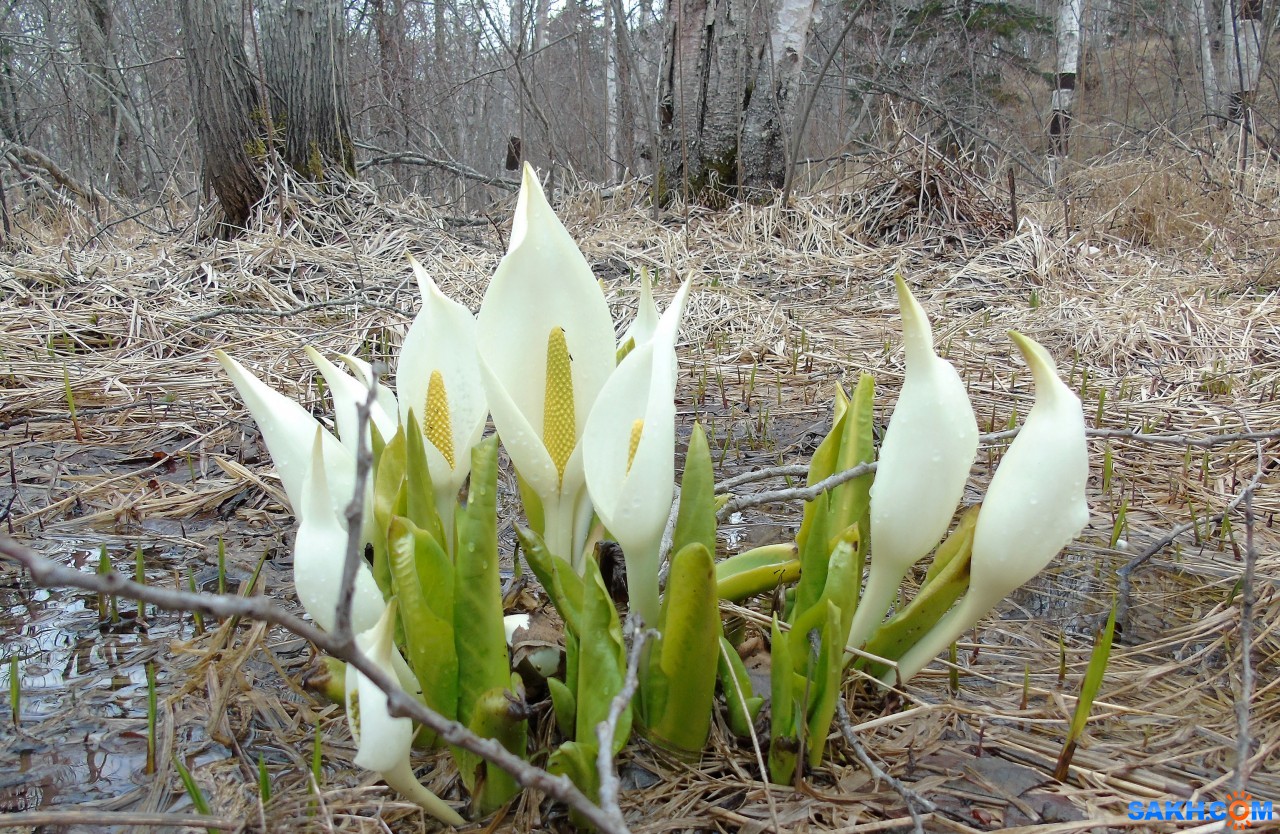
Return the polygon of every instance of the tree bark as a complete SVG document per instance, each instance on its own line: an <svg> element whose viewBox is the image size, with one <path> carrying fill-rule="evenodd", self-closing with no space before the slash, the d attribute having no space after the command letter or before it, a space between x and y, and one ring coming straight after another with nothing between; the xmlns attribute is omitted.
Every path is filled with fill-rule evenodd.
<svg viewBox="0 0 1280 834"><path fill-rule="evenodd" d="M1192 13L1199 42L1201 76L1206 113L1211 117L1220 115L1220 89L1214 60L1212 44L1212 34L1205 0L1192 0Z"/></svg>
<svg viewBox="0 0 1280 834"><path fill-rule="evenodd" d="M1227 0L1224 4L1225 72L1230 93L1228 104L1228 117L1239 121L1248 129L1249 109L1260 74L1260 58L1262 27L1262 0Z"/></svg>
<svg viewBox="0 0 1280 834"><path fill-rule="evenodd" d="M741 153L745 187L774 189L783 187L786 174L790 134L794 123L806 48L817 8L817 0L777 0L770 37L760 58L754 86L744 117Z"/></svg>
<svg viewBox="0 0 1280 834"><path fill-rule="evenodd" d="M1068 155L1070 133L1080 54L1080 30L1083 1L1079 0L1060 0L1056 30L1057 54L1051 101L1051 114L1047 130L1049 142L1049 173L1051 181L1055 180L1058 166Z"/></svg>
<svg viewBox="0 0 1280 834"><path fill-rule="evenodd" d="M740 179L739 130L747 97L746 76L752 67L748 41L748 8L745 0L667 0L667 32L658 107L661 149L659 194L668 197L681 192L687 201L718 204L734 194Z"/></svg>
<svg viewBox="0 0 1280 834"><path fill-rule="evenodd" d="M284 135L283 159L296 171L313 180L323 179L326 169L336 168L354 176L355 164L346 97L343 5L337 0L273 0L263 6L263 49L267 83L271 100L272 127Z"/></svg>
<svg viewBox="0 0 1280 834"><path fill-rule="evenodd" d="M203 178L222 206L227 227L243 227L253 206L263 197L264 187L254 160L266 152L260 128L261 116L257 92L246 59L238 16L233 16L226 0L179 0L183 47L194 106L197 135L203 156Z"/></svg>
<svg viewBox="0 0 1280 834"><path fill-rule="evenodd" d="M80 0L75 5L77 40L87 79L88 118L90 154L98 160L92 167L105 175L112 188L133 196L137 194L139 172L131 170L128 162L135 140L122 108L127 96L115 59L113 41L113 16L109 0Z"/></svg>

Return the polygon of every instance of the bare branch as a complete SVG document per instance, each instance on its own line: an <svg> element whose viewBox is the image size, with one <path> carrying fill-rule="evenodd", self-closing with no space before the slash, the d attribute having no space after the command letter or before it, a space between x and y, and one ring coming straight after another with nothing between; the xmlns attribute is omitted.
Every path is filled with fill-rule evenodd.
<svg viewBox="0 0 1280 834"><path fill-rule="evenodd" d="M837 699L837 717L843 738L859 760L875 779L883 781L902 797L912 820L916 834L923 834L923 814L931 814L937 809L934 804L879 767L871 758L861 743L853 729L849 714L842 694Z"/></svg>
<svg viewBox="0 0 1280 834"><path fill-rule="evenodd" d="M1165 548L1172 544L1181 536L1196 527L1199 522L1194 519L1175 527L1116 571L1119 581L1117 587L1118 596L1116 614L1117 624L1127 624L1127 617L1132 589L1132 573ZM1229 502L1223 512L1207 517L1206 522L1210 524L1219 523L1227 515L1251 498L1263 475L1263 470L1260 466L1244 489Z"/></svg>
<svg viewBox="0 0 1280 834"><path fill-rule="evenodd" d="M612 750L617 726L623 712L634 697L638 684L638 668L646 642L658 634L656 630L643 628L639 615L629 614L625 626L625 635L631 637L631 644L628 651L627 666L623 687L612 700L606 719L597 725L596 731L598 743L597 766L600 782L600 807L619 827L626 829L626 824L618 804L619 781L614 767Z"/></svg>
<svg viewBox="0 0 1280 834"><path fill-rule="evenodd" d="M371 365L367 394L364 401L356 403L356 458L354 490L345 512L348 536L335 620L334 637L348 643L353 637L351 630L351 615L354 592L358 570L363 559L363 535L366 489L372 464L372 449L368 437L371 408L376 400L379 374L378 364Z"/></svg>
<svg viewBox="0 0 1280 834"><path fill-rule="evenodd" d="M387 695L390 714L410 718L429 728L447 742L479 756L508 773L522 786L538 791L573 808L605 834L629 834L626 828L617 826L612 818L584 795L565 777L556 777L509 752L496 740L481 738L456 721L450 721L405 692L392 677L350 645L291 614L267 598L192 593L150 585L140 585L115 572L104 574L88 573L53 562L0 533L0 556L25 567L36 584L46 587L68 587L140 601L166 610L198 612L223 619L237 616L276 625L314 644L319 649L353 666Z"/></svg>

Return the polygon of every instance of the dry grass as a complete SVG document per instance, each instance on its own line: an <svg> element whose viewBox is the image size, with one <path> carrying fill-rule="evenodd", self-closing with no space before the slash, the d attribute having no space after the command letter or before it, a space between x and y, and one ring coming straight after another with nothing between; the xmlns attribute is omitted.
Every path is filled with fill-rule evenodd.
<svg viewBox="0 0 1280 834"><path fill-rule="evenodd" d="M1079 230L1064 235L1060 203L1027 204L1017 233L1001 226L1000 195L949 163L916 154L861 173L856 190L798 198L793 208L747 206L650 218L640 187L573 193L561 211L623 318L639 292L629 268L650 267L667 297L684 275L696 275L682 350L680 422L706 421L722 473L805 460L824 429L832 386L875 373L880 417L886 420L904 370L891 277L901 267L933 318L939 344L963 372L983 429L999 429L1030 406L1030 384L1003 332L1014 327L1046 344L1083 398L1091 424L1203 435L1280 426L1280 310L1268 286L1280 177L1265 165L1246 175L1243 193L1203 187L1220 169L1186 156L1121 163L1080 173L1082 195L1069 209ZM392 356L418 301L403 253L413 251L449 294L476 308L505 242L493 225L455 227L423 205L387 206L356 186L338 197L295 195L283 214L270 205L257 231L230 243L148 232L127 222L100 236L85 218L63 217L5 257L0 274L0 461L16 492L6 523L50 553L141 544L164 550L163 573L188 564L207 572L221 535L240 575L268 549L267 591L286 596L291 521L252 423L209 354L221 346L305 404L324 410L301 345ZM1238 553L1246 541L1243 520L1200 526L1137 574L1134 604L1068 784L1050 779L1089 650L1089 631L1111 600L1115 569L1174 525L1221 511L1263 461L1268 469L1256 498L1259 564L1252 790L1263 799L1280 799L1280 649L1274 445L1228 444L1205 450L1113 440L1114 478L1102 489L1103 442L1093 444L1092 523L1079 542L960 651L960 693L951 696L942 662L888 702L850 682L854 718L873 757L941 805L927 828L946 832L1025 824L1040 832L1122 828L1129 800L1221 797L1234 762L1233 698L1239 671ZM168 704L161 736L193 765L216 813L279 831L418 830L422 817L344 766L351 748L342 718L297 688L309 654L298 641L246 626L195 637L183 626L163 653ZM766 789L785 830L876 831L877 821L906 817L900 799L870 780L838 742L801 793L763 785L751 749L717 728L713 748L695 765L677 762L637 741L622 756L624 809L638 831L766 831L774 824ZM721 530L726 552L789 535L796 507L748 511ZM171 767L156 780L94 808L169 809L182 793ZM565 825L560 813L526 797L491 828L524 831ZM309 789L310 750L316 721L321 722L326 768L319 803ZM273 775L275 799L258 808L256 770L261 753ZM980 452L970 499L977 500L1001 449ZM1111 548L1112 526L1125 505L1124 549ZM433 786L456 798L456 779L436 768ZM26 726L32 736L56 732L53 722ZM1059 639L1065 640L1066 680L1059 679ZM64 372L79 415L69 419Z"/></svg>

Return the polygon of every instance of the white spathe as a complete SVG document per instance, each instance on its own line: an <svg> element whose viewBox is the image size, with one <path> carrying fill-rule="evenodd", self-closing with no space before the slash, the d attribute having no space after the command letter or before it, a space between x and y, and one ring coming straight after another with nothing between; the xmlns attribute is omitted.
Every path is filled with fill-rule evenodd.
<svg viewBox="0 0 1280 834"><path fill-rule="evenodd" d="M1085 493L1088 470L1088 458L1081 400L1060 379L1053 359L1040 344L1012 330L1009 334L1031 368L1035 384L1036 398L1024 424L997 468L980 511L974 536L969 589L953 609L898 661L897 680L908 680L1014 590L1038 574L1088 524L1089 514ZM891 669L885 682L893 683L894 673Z"/></svg>
<svg viewBox="0 0 1280 834"><path fill-rule="evenodd" d="M652 279L648 270L642 268L640 272L641 290L637 313L619 340L617 348L622 349L629 341L634 346L638 346L650 340L656 331L660 317L652 291Z"/></svg>
<svg viewBox="0 0 1280 834"><path fill-rule="evenodd" d="M319 429L326 463L329 468L327 474L328 490L334 511L345 526L344 512L354 489L355 455L326 429L302 406L271 388L220 349L213 354L233 382L257 424L280 477L295 516L300 516L306 482L312 465L314 440Z"/></svg>
<svg viewBox="0 0 1280 834"><path fill-rule="evenodd" d="M490 282L477 318L477 342L483 384L495 427L520 476L541 499L545 523L544 534L551 551L580 567L582 546L592 517L584 486L581 440L588 415L615 364L615 334L607 303L584 257L548 204L532 168L526 164L508 250ZM564 460L555 461L545 442L549 339L561 328L570 359L573 419L567 419L567 402L550 404L572 427L571 449L563 448Z"/></svg>
<svg viewBox="0 0 1280 834"><path fill-rule="evenodd" d="M327 385L334 406L334 420L340 440L355 454L357 450L356 429L358 425L358 408L368 400L369 390L367 376L362 380L344 371L322 355L315 347L309 345L304 347L304 352L320 372ZM384 439L388 439L394 435L397 427L395 411L387 412L378 400L379 392L375 392L375 398L369 409L369 418Z"/></svg>
<svg viewBox="0 0 1280 834"><path fill-rule="evenodd" d="M451 519L459 491L470 472L472 448L480 441L488 416L488 408L477 355L476 319L465 306L446 297L420 263L410 255L410 261L421 291L422 306L410 327L401 350L396 381L400 421L407 428L411 410L426 440L424 446L434 490L437 510L444 519ZM428 408L428 395L433 374L438 374L440 383L435 408Z"/></svg>
<svg viewBox="0 0 1280 834"><path fill-rule="evenodd" d="M461 826L466 823L458 813L418 782L412 771L409 759L414 732L411 719L390 716L388 696L354 666L348 665L345 681L346 691L346 711L357 750L354 762L357 766L379 773L390 787L418 804L434 817L450 825ZM386 674L394 677L394 655L395 605L394 601L372 627L358 634L356 638L357 649Z"/></svg>
<svg viewBox="0 0 1280 834"><path fill-rule="evenodd" d="M675 345L690 287L687 279L658 323L652 338L636 345L606 383L588 419L583 444L586 481L596 511L624 552L631 608L642 616L646 625L658 625L658 577L661 540L671 508L674 489Z"/></svg>
<svg viewBox="0 0 1280 834"><path fill-rule="evenodd" d="M293 572L296 592L304 608L318 626L326 631L334 630L348 542L348 534L341 514L335 512L329 491L322 432L318 428L314 435L312 461L299 515L299 524L294 547ZM372 628L382 616L386 606L368 564L360 558L356 576L351 615L352 631L357 633Z"/></svg>
<svg viewBox="0 0 1280 834"><path fill-rule="evenodd" d="M882 442L878 466L870 494L870 573L851 625L848 645L861 646L883 619L906 572L936 546L947 531L963 492L979 443L976 419L964 384L953 366L935 354L931 327L924 312L900 275L895 278L902 316L906 359L905 379Z"/></svg>

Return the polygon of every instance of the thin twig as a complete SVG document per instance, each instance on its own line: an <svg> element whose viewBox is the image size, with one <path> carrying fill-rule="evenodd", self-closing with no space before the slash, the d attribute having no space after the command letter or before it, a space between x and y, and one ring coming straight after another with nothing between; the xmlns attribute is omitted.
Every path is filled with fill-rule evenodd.
<svg viewBox="0 0 1280 834"><path fill-rule="evenodd" d="M855 733L842 695L837 698L837 717L843 738L859 760L875 779L883 781L901 796L911 817L916 834L924 834L922 814L936 812L936 806L931 802L882 769L872 760Z"/></svg>
<svg viewBox="0 0 1280 834"><path fill-rule="evenodd" d="M15 828L29 828L33 830L47 826L88 826L95 828L125 826L144 826L198 828L232 830L242 826L243 820L195 814L129 812L95 810L52 810L0 814L0 829Z"/></svg>
<svg viewBox="0 0 1280 834"><path fill-rule="evenodd" d="M623 712L631 702L638 686L638 668L646 641L659 635L656 630L642 628L640 619L634 614L629 614L623 632L632 639L628 650L627 667L623 687L612 699L606 719L597 725L596 732L598 743L597 766L600 782L600 808L621 829L626 830L626 823L618 804L619 781L613 760L613 748L617 727Z"/></svg>
<svg viewBox="0 0 1280 834"><path fill-rule="evenodd" d="M1239 690L1235 706L1237 728L1236 751L1236 765L1232 778L1233 789L1239 793L1248 790L1250 749L1252 745L1250 726L1250 709L1254 686L1254 671L1251 659L1253 643L1252 622L1256 600L1254 584L1257 556L1254 541L1255 516L1253 506L1254 491L1264 472L1263 444L1257 443L1257 465L1254 477L1243 493L1245 533L1244 569L1241 581L1240 639L1241 667Z"/></svg>
<svg viewBox="0 0 1280 834"><path fill-rule="evenodd" d="M870 462L836 473L813 485L761 492L733 497L717 513L718 520L723 521L732 513L743 509L768 504L801 500L808 501L854 478L875 471L877 462ZM1123 429L1090 429L1086 431L1087 437L1109 439L1128 439L1142 442L1171 444L1203 448L1238 442L1251 441L1257 442L1280 438L1280 429L1263 432L1249 431L1200 437L1182 434L1157 434L1145 433L1136 428ZM717 492L723 492L743 484L775 477L796 477L808 475L808 467L802 464L764 468L727 479L717 485ZM1018 435L1019 428L979 435L979 444L984 446L1012 439Z"/></svg>
<svg viewBox="0 0 1280 834"><path fill-rule="evenodd" d="M290 308L275 310L263 308L235 307L220 307L193 316L188 320L192 323L197 323L226 315L246 315L283 318L317 310L346 306L356 306L369 309L375 309L405 314L405 311L393 305L371 301L363 297L350 297L346 298L305 304Z"/></svg>
<svg viewBox="0 0 1280 834"><path fill-rule="evenodd" d="M1127 625L1127 614L1130 607L1130 598L1132 591L1132 573L1165 548L1172 544L1181 536L1199 525L1199 520L1193 520L1177 525L1116 571L1118 577L1116 619L1117 624ZM1261 480L1264 471L1260 466L1258 470L1246 485L1244 489L1231 500L1223 511L1204 519L1207 524L1220 523L1225 516L1234 511L1251 496Z"/></svg>
<svg viewBox="0 0 1280 834"><path fill-rule="evenodd" d="M336 614L334 633L337 638L343 641L352 641L351 624L351 613L358 569L363 559L364 545L363 527L365 507L366 487L372 465L372 453L371 444L366 436L369 430L370 414L377 395L379 372L378 363L371 365L367 394L364 400L356 403L356 450L354 490L345 512L348 536Z"/></svg>
<svg viewBox="0 0 1280 834"><path fill-rule="evenodd" d="M314 644L318 649L354 667L387 695L390 715L410 718L429 728L447 743L468 750L510 774L520 784L570 806L605 834L628 834L626 827L621 828L564 776L555 776L531 764L507 750L496 740L482 738L455 721L450 721L404 691L392 677L350 645L285 611L265 596L248 597L194 593L133 582L117 571L105 574L89 573L58 564L0 533L0 555L25 567L36 584L45 587L68 587L147 603L165 610L196 612L223 619L234 617L262 621L280 627Z"/></svg>

